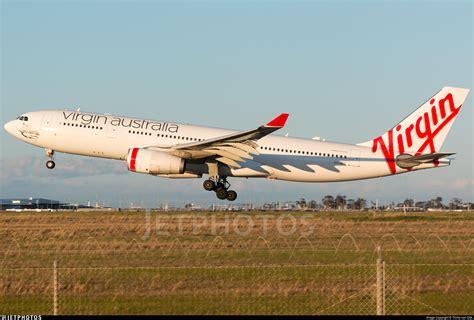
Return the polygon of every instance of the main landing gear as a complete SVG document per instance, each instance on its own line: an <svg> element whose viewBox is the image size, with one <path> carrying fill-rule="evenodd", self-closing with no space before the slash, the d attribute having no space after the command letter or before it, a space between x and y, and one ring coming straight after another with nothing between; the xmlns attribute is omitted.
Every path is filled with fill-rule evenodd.
<svg viewBox="0 0 474 320"><path fill-rule="evenodd" d="M55 163L53 159L54 159L54 150L51 150L47 149L46 152L49 159L46 163L46 167L49 169L54 169L55 167Z"/></svg>
<svg viewBox="0 0 474 320"><path fill-rule="evenodd" d="M220 200L224 200L226 199L230 201L235 201L237 198L237 194L236 192L232 190L227 190L231 187L229 182L228 184L227 177L223 176L223 177L220 176L216 178L211 178L207 180L204 181L203 186L205 190L210 191L215 191L216 195Z"/></svg>

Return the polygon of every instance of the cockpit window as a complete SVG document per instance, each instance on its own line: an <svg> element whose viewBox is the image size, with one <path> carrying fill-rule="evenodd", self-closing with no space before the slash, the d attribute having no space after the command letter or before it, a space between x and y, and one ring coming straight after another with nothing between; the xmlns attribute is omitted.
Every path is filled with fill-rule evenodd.
<svg viewBox="0 0 474 320"><path fill-rule="evenodd" d="M18 120L23 121L28 121L28 117L26 116L21 116L17 118Z"/></svg>

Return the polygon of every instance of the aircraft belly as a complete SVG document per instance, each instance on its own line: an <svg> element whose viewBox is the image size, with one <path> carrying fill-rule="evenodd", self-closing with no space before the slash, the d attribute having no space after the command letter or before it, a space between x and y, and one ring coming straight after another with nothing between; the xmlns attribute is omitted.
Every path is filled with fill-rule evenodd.
<svg viewBox="0 0 474 320"><path fill-rule="evenodd" d="M50 137L47 141L45 141L43 146L54 150L60 152L79 155L115 159L125 159L128 149L127 145L120 143L110 143L112 142L116 142L104 136L93 136L70 134L66 134L62 133L54 137Z"/></svg>
<svg viewBox="0 0 474 320"><path fill-rule="evenodd" d="M231 175L237 177L266 177L270 176L273 172L273 168L263 165L261 163L251 160L247 160L249 161L245 161L242 165L242 168L236 169L231 169Z"/></svg>
<svg viewBox="0 0 474 320"><path fill-rule="evenodd" d="M311 163L301 163L295 166L294 164L284 164L274 167L268 166L273 169L273 174L267 177L270 179L290 181L301 182L331 182L357 180L389 175L391 175L385 163L379 163L372 161L361 161L358 167L348 165L346 161L320 161L316 164L314 161Z"/></svg>

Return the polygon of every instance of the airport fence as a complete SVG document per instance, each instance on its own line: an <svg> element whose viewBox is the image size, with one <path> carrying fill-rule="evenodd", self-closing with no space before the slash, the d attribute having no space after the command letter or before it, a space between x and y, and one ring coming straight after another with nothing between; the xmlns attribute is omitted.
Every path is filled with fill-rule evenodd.
<svg viewBox="0 0 474 320"><path fill-rule="evenodd" d="M266 314L315 314L377 314L381 315L406 314L474 314L474 264L387 264L379 258L376 263L349 265L254 265L175 267L115 267L85 268L63 267L55 262L50 268L0 268L0 310L5 314L178 314L184 315L201 314L236 314L243 315Z"/></svg>

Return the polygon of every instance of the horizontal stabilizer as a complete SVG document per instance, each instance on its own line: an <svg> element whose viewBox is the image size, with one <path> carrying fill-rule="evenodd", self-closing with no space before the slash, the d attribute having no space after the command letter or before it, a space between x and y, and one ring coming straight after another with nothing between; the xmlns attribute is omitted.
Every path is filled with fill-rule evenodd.
<svg viewBox="0 0 474 320"><path fill-rule="evenodd" d="M409 154L401 154L396 158L396 162L399 167L405 169L409 169L417 166L421 164L426 163L432 162L449 156L454 154L456 153L446 153L438 152L436 153L426 154L417 156L413 156Z"/></svg>

